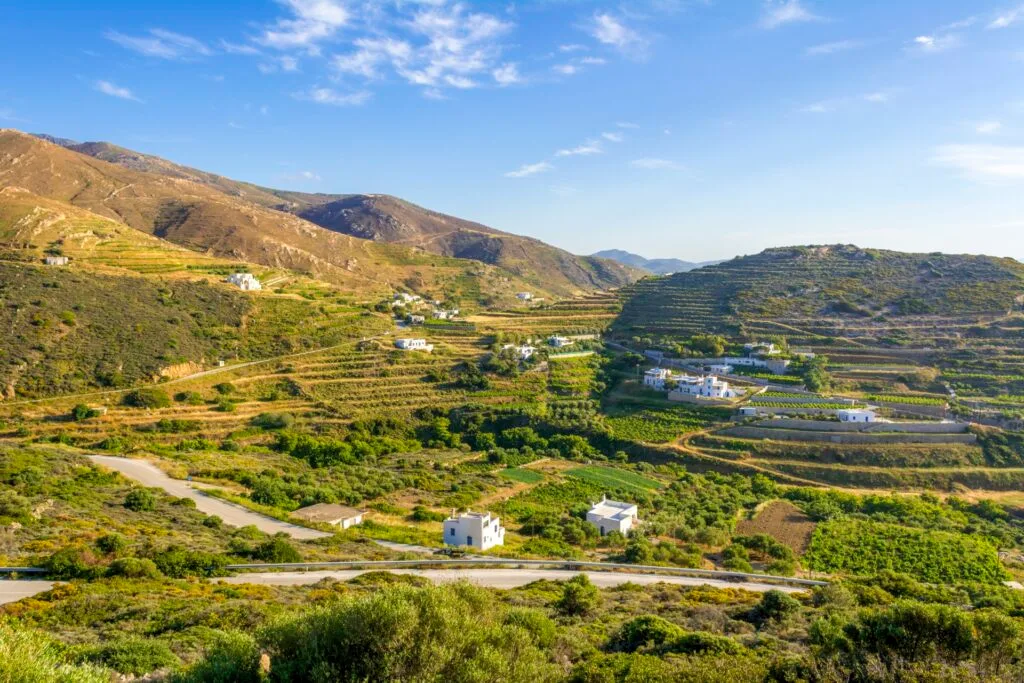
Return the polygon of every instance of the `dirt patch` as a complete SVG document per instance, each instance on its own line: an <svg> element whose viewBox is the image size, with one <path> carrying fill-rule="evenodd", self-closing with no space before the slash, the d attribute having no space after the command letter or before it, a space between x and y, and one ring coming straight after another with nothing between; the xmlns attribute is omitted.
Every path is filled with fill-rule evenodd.
<svg viewBox="0 0 1024 683"><path fill-rule="evenodd" d="M767 534L789 547L797 553L802 554L806 549L816 525L810 518L789 502L774 501L762 508L753 519L740 521L737 526L737 533L744 535Z"/></svg>

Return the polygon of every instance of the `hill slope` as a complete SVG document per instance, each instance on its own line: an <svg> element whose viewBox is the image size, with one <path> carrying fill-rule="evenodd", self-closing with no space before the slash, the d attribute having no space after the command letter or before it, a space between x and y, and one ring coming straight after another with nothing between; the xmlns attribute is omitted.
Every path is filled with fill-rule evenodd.
<svg viewBox="0 0 1024 683"><path fill-rule="evenodd" d="M656 259L648 259L642 256L618 249L611 249L597 252L592 257L612 260L627 266L658 275L666 275L681 272L685 272L708 265L713 265L722 261L692 262L672 258Z"/></svg>
<svg viewBox="0 0 1024 683"><path fill-rule="evenodd" d="M501 267L529 281L531 287L563 294L579 291L621 286L635 280L639 274L630 268L598 258L577 256L534 239L513 235L473 222L431 211L388 195L356 195L314 194L266 188L180 165L155 156L143 154L104 142L77 143L48 136L37 136L83 154L129 169L205 186L237 200L292 214L334 232L383 243L396 243L442 256L469 259Z"/></svg>
<svg viewBox="0 0 1024 683"><path fill-rule="evenodd" d="M918 315L1002 315L1020 306L1024 296L1024 266L1013 259L982 256L903 253L844 245L779 248L664 278L644 280L628 289L623 311L615 326L619 332L682 335L711 330L734 333L743 322L763 318L779 321L831 318L869 321Z"/></svg>

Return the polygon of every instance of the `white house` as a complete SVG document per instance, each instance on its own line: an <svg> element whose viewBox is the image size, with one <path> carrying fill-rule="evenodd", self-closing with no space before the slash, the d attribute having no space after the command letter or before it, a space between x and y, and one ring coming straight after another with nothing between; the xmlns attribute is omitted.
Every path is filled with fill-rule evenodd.
<svg viewBox="0 0 1024 683"><path fill-rule="evenodd" d="M453 510L452 514L444 523L443 537L445 545L462 546L467 546L480 550L487 550L496 546L503 545L505 530L500 524L500 518L491 516L491 512L479 513L470 511L458 514Z"/></svg>
<svg viewBox="0 0 1024 683"><path fill-rule="evenodd" d="M420 325L425 323L425 316L421 315L412 314L412 315L407 316L407 323L414 325Z"/></svg>
<svg viewBox="0 0 1024 683"><path fill-rule="evenodd" d="M735 389L731 388L728 382L723 381L712 375L697 377L683 376L674 379L678 383L673 393L685 396L693 396L705 398L728 399L737 397L740 393Z"/></svg>
<svg viewBox="0 0 1024 683"><path fill-rule="evenodd" d="M713 364L709 366L709 370L712 374L719 375L727 375L733 373L734 367L728 364Z"/></svg>
<svg viewBox="0 0 1024 683"><path fill-rule="evenodd" d="M257 291L263 289L260 281L251 273L234 273L227 278L227 282L236 286L245 291Z"/></svg>
<svg viewBox="0 0 1024 683"><path fill-rule="evenodd" d="M59 256L49 255L44 257L44 261L45 265L52 266L64 266L68 265L69 261L68 257L64 256Z"/></svg>
<svg viewBox="0 0 1024 683"><path fill-rule="evenodd" d="M533 299L532 293L528 292L520 292L516 294L517 298L522 301L529 301Z"/></svg>
<svg viewBox="0 0 1024 683"><path fill-rule="evenodd" d="M753 406L741 406L738 411L738 415L741 417L757 417L759 413L757 407Z"/></svg>
<svg viewBox="0 0 1024 683"><path fill-rule="evenodd" d="M562 336L556 335L552 335L548 340L548 344L556 348L561 348L569 346L573 344L573 340L567 338Z"/></svg>
<svg viewBox="0 0 1024 683"><path fill-rule="evenodd" d="M744 351L749 355L761 354L766 355L775 355L781 353L781 350L774 343L764 342L744 343Z"/></svg>
<svg viewBox="0 0 1024 683"><path fill-rule="evenodd" d="M638 521L638 510L635 504L611 500L603 496L600 502L593 503L591 509L587 512L586 521L597 528L602 536L614 531L626 535Z"/></svg>
<svg viewBox="0 0 1024 683"><path fill-rule="evenodd" d="M291 516L305 521L325 523L346 529L362 523L365 511L338 504L319 503L299 509L291 513Z"/></svg>
<svg viewBox="0 0 1024 683"><path fill-rule="evenodd" d="M407 293L403 292L400 292L395 294L393 298L394 300L405 304L418 302L422 300L420 296Z"/></svg>
<svg viewBox="0 0 1024 683"><path fill-rule="evenodd" d="M434 348L432 344L427 344L426 339L416 338L402 338L395 340L395 346L400 349L410 351L422 351L431 352Z"/></svg>
<svg viewBox="0 0 1024 683"><path fill-rule="evenodd" d="M869 423L877 421L877 416L874 411L866 409L845 409L838 410L836 414L841 422L860 423Z"/></svg>
<svg viewBox="0 0 1024 683"><path fill-rule="evenodd" d="M766 367L769 372L776 375L783 375L786 373L791 362L789 359L770 359L766 361Z"/></svg>
<svg viewBox="0 0 1024 683"><path fill-rule="evenodd" d="M521 345L519 346L511 344L507 344L502 347L502 351L511 349L519 360L526 360L533 356L536 352L536 347L529 345Z"/></svg>
<svg viewBox="0 0 1024 683"><path fill-rule="evenodd" d="M442 309L437 309L433 311L432 318L440 320L451 320L459 315L459 309L452 309L448 310Z"/></svg>
<svg viewBox="0 0 1024 683"><path fill-rule="evenodd" d="M666 381L672 378L672 374L670 370L665 368L652 368L644 372L643 385L660 391L665 389L665 385Z"/></svg>

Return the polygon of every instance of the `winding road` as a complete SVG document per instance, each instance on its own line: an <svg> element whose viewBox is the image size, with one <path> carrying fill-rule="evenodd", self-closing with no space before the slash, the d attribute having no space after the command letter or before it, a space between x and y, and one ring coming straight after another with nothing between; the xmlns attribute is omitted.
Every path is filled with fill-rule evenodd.
<svg viewBox="0 0 1024 683"><path fill-rule="evenodd" d="M462 568L458 569L387 569L389 573L410 575L426 578L435 583L449 583L465 580L480 586L504 589L516 588L540 580L563 581L584 573L597 587L604 588L617 586L627 583L646 585L661 583L688 586L710 586L718 588L734 588L757 592L777 590L789 593L799 593L809 588L753 582L734 582L709 578L642 573L522 568ZM366 569L297 572L278 572L248 573L214 580L220 582L234 584L253 584L282 586L311 585L328 578L340 581L346 581L374 570Z"/></svg>
<svg viewBox="0 0 1024 683"><path fill-rule="evenodd" d="M16 602L22 599L30 597L49 590L53 587L54 583L50 581L40 580L0 580L0 605Z"/></svg>
<svg viewBox="0 0 1024 683"><path fill-rule="evenodd" d="M158 487L175 497L188 498L194 501L198 510L206 514L219 516L225 524L237 527L253 525L267 534L285 533L293 538L301 540L310 540L328 537L332 534L282 521L260 514L239 506L202 493L187 482L173 479L150 462L142 460L90 454L89 458L95 463L114 470L129 478L149 487Z"/></svg>

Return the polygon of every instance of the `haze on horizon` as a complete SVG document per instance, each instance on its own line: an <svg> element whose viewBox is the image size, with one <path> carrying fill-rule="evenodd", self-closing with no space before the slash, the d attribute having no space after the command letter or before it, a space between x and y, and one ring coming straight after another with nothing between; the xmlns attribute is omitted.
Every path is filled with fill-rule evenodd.
<svg viewBox="0 0 1024 683"><path fill-rule="evenodd" d="M985 253L1024 259L1024 6L1017 2L910 1L891 5L815 0L641 0L631 3L535 0L510 5L444 0L271 0L238 6L133 3L106 0L83 6L65 1L5 7L8 24L20 28L0 45L0 59L10 67L0 88L0 126L82 140L104 140L238 179L313 192L370 192L396 195L430 208L550 242L582 254L616 247L649 257L707 261L782 245L838 243L921 252Z"/></svg>

